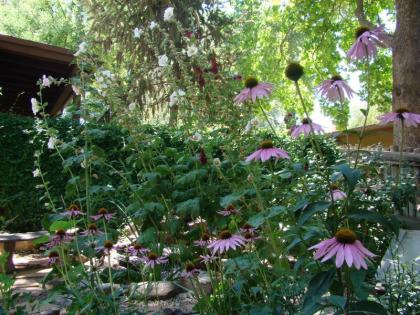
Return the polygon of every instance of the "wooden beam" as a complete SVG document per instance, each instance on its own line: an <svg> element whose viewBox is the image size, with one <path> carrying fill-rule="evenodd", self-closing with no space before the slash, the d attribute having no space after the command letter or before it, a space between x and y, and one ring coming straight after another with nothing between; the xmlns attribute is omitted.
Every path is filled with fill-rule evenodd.
<svg viewBox="0 0 420 315"><path fill-rule="evenodd" d="M5 35L0 35L0 51L3 51L19 55L30 57L34 57L41 60L46 60L48 61L53 60L57 62L70 63L74 59L74 55L70 50L63 48L49 45L13 37Z"/></svg>

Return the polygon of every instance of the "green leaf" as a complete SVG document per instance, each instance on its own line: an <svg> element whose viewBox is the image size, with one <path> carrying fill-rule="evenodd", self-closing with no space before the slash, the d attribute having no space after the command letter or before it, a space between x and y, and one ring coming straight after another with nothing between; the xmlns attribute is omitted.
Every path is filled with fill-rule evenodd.
<svg viewBox="0 0 420 315"><path fill-rule="evenodd" d="M346 183L350 189L352 191L355 187L358 181L361 177L361 173L360 170L351 168L346 164L335 165L335 169L341 172L343 175L346 181Z"/></svg>
<svg viewBox="0 0 420 315"><path fill-rule="evenodd" d="M222 197L220 203L222 207L226 207L231 204L233 204L240 200L245 194L245 191L239 191Z"/></svg>
<svg viewBox="0 0 420 315"><path fill-rule="evenodd" d="M303 306L303 311L305 315L311 315L315 313L319 309L318 302L324 293L328 291L333 281L336 271L335 267L327 271L323 271L315 275L309 282L307 292L304 299Z"/></svg>
<svg viewBox="0 0 420 315"><path fill-rule="evenodd" d="M364 284L364 280L366 275L366 271L364 270L354 270L349 273L349 274L353 289L354 292L359 299L364 300L368 297L369 293L365 288L363 284Z"/></svg>
<svg viewBox="0 0 420 315"><path fill-rule="evenodd" d="M93 185L91 186L90 186L89 190L91 194L97 194L105 192L110 192L115 191L115 187L114 189L111 185Z"/></svg>
<svg viewBox="0 0 420 315"><path fill-rule="evenodd" d="M207 170L203 169L198 169L189 172L179 177L175 180L175 185L184 187L186 186L190 186L194 185L197 181L199 181L204 178L207 174Z"/></svg>
<svg viewBox="0 0 420 315"><path fill-rule="evenodd" d="M280 172L277 174L281 177L280 178L284 179L288 179L292 177L292 173L291 172L287 170L284 170Z"/></svg>
<svg viewBox="0 0 420 315"><path fill-rule="evenodd" d="M315 213L320 212L325 210L330 206L330 202L325 201L321 201L319 202L311 203L304 208L302 213L300 217L299 216L298 225L302 225L314 215Z"/></svg>
<svg viewBox="0 0 420 315"><path fill-rule="evenodd" d="M296 212L303 209L304 208L309 204L309 201L305 198L300 200L299 200L295 207L292 209L295 213Z"/></svg>
<svg viewBox="0 0 420 315"><path fill-rule="evenodd" d="M393 231L395 235L398 235L399 231L399 225L394 223L396 222L390 222L392 221L386 219L383 215L377 212L360 210L358 210L349 214L349 218L356 220L365 220L371 222L378 223L387 228L388 229Z"/></svg>
<svg viewBox="0 0 420 315"><path fill-rule="evenodd" d="M343 311L346 304L347 299L345 297L337 295L330 295L332 296L325 297L325 300L330 304L340 308L341 308Z"/></svg>
<svg viewBox="0 0 420 315"><path fill-rule="evenodd" d="M139 238L139 242L145 244L150 244L155 242L156 240L157 242L157 232L155 228L153 227L151 227L147 229L142 233L141 234Z"/></svg>
<svg viewBox="0 0 420 315"><path fill-rule="evenodd" d="M368 115L368 111L365 109L360 109L360 112L366 117Z"/></svg>
<svg viewBox="0 0 420 315"><path fill-rule="evenodd" d="M36 245L43 244L49 241L49 236L47 235L43 235L45 236L42 236L34 240L33 243L34 244Z"/></svg>
<svg viewBox="0 0 420 315"><path fill-rule="evenodd" d="M256 214L250 218L249 217L248 223L252 226L256 228L257 228L263 224L266 218L265 217L263 213L258 213Z"/></svg>
<svg viewBox="0 0 420 315"><path fill-rule="evenodd" d="M200 210L200 200L197 196L197 198L187 200L183 202L176 204L176 211L179 215L183 216L190 215L194 217L198 217Z"/></svg>
<svg viewBox="0 0 420 315"><path fill-rule="evenodd" d="M55 221L50 225L49 230L50 232L54 232L61 229L66 230L72 228L73 226L72 222L66 221Z"/></svg>
<svg viewBox="0 0 420 315"><path fill-rule="evenodd" d="M285 207L281 206L276 206L269 208L269 212L266 216L267 219L274 217L286 211L287 209Z"/></svg>
<svg viewBox="0 0 420 315"><path fill-rule="evenodd" d="M305 241L315 236L319 236L320 235L319 231L318 231L314 229L311 229L307 231L303 237L303 238L296 234L293 235L297 235L293 240L287 247L286 249L287 253L289 251L297 245L301 243L303 241Z"/></svg>
<svg viewBox="0 0 420 315"><path fill-rule="evenodd" d="M273 313L273 311L269 306L265 305L254 305L249 312L250 315L272 315Z"/></svg>

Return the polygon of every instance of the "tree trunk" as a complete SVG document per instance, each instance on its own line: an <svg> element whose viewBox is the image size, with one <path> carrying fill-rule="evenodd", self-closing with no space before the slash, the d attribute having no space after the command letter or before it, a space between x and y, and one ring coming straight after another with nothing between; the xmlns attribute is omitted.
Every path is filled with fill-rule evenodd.
<svg viewBox="0 0 420 315"><path fill-rule="evenodd" d="M396 0L397 23L393 43L393 111L403 108L411 112L420 114L420 0ZM404 129L404 148L420 148L420 127L413 127ZM401 128L394 124L394 145L400 145L400 138Z"/></svg>

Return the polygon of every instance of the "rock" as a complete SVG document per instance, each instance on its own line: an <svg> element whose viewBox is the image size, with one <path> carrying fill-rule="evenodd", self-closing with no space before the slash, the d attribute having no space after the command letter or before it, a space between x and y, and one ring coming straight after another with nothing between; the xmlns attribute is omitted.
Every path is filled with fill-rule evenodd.
<svg viewBox="0 0 420 315"><path fill-rule="evenodd" d="M60 315L60 310L58 309L53 309L55 310L51 310L40 312L39 315Z"/></svg>
<svg viewBox="0 0 420 315"><path fill-rule="evenodd" d="M119 269L121 268L120 264L120 260L122 255L118 254L115 250L112 250L110 256L110 258L111 268L115 269ZM108 257L104 257L106 258L103 261L103 267L108 268L109 264L109 262Z"/></svg>
<svg viewBox="0 0 420 315"><path fill-rule="evenodd" d="M111 287L110 283L103 283L101 287L103 291L107 294L110 294L111 292ZM114 292L118 290L120 287L120 285L118 284L113 284L112 287Z"/></svg>
<svg viewBox="0 0 420 315"><path fill-rule="evenodd" d="M182 315L185 314L181 311L183 310L178 309L164 308L163 310L162 308L161 314L164 315Z"/></svg>
<svg viewBox="0 0 420 315"><path fill-rule="evenodd" d="M135 283L130 286L131 290L135 290L135 293L139 295L143 295L147 294L147 299L160 299L164 300L176 296L182 290L173 283L168 281L158 281L156 282L147 282Z"/></svg>
<svg viewBox="0 0 420 315"><path fill-rule="evenodd" d="M54 301L55 304L62 307L63 308L67 308L71 306L72 302L72 300L70 296L68 295L65 295L61 296L57 296Z"/></svg>
<svg viewBox="0 0 420 315"><path fill-rule="evenodd" d="M203 294L211 294L212 292L212 286L210 277L208 273L206 272L200 272L199 276L197 278L181 279L180 283L181 283L182 287L186 288L193 291L197 290L197 284L199 285L198 292L200 295Z"/></svg>

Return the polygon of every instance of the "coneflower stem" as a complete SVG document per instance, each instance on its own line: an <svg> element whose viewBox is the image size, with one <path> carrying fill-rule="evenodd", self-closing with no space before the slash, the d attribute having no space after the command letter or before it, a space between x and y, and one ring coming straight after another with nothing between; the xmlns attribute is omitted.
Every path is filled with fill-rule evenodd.
<svg viewBox="0 0 420 315"><path fill-rule="evenodd" d="M276 138L279 138L276 131L274 127L270 121L270 120L267 114L259 101L258 100L258 104L265 118L265 119L269 125L273 133Z"/></svg>
<svg viewBox="0 0 420 315"><path fill-rule="evenodd" d="M361 131L359 135L359 138L354 166L355 169L357 167L360 155L361 142L362 142L367 124L368 117L370 109L370 74L369 61L368 52L366 52L367 57L366 62L367 82L367 100L366 98L367 104L366 110L364 113L365 116L363 126Z"/></svg>
<svg viewBox="0 0 420 315"><path fill-rule="evenodd" d="M298 81L294 81L297 92L307 119L308 120L311 131L309 138L311 142L314 151L317 151L321 160L324 160L323 154L321 149L318 144L313 137L315 135L313 127L309 116L309 112L308 112L302 95ZM335 208L335 207L331 182L329 177L327 174L324 178L328 186L331 201L331 205L334 212ZM319 173L323 174L317 160L316 159L316 163Z"/></svg>
<svg viewBox="0 0 420 315"><path fill-rule="evenodd" d="M400 135L399 158L398 174L397 179L397 185L401 184L400 183L401 176L401 172L403 161L404 143L405 130L404 127L404 121L405 120L401 119L401 131Z"/></svg>

